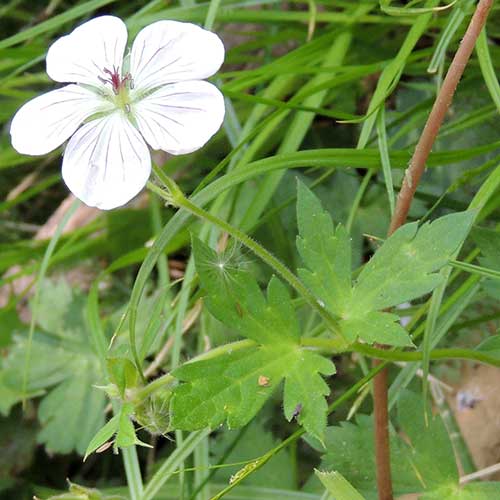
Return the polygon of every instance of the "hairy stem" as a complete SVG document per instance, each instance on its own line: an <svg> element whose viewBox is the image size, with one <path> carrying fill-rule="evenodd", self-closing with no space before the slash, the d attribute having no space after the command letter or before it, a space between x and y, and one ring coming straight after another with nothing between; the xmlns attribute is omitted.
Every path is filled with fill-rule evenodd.
<svg viewBox="0 0 500 500"><path fill-rule="evenodd" d="M278 259L271 253L256 241L242 231L223 220L199 207L186 198L174 182L163 174L159 169L155 169L155 172L161 181L166 185L168 193L152 183L148 183L148 188L158 194L171 204L184 209L201 219L211 223L225 232L244 245L273 269L279 275L291 285L296 291L301 296L310 304L325 321L331 331L341 339L340 343L345 344L337 322L330 314L317 300L314 296L292 272Z"/></svg>
<svg viewBox="0 0 500 500"><path fill-rule="evenodd" d="M480 0L460 45L454 57L438 94L416 147L409 166L405 173L404 181L398 196L394 213L389 226L388 235L392 234L405 222L420 179L425 169L427 160L439 131L440 127L451 104L454 94L479 36L483 28L494 0ZM387 369L383 369L374 379L374 407L377 484L379 500L393 500L390 464L390 455L388 425L388 402ZM375 364L381 363L377 360Z"/></svg>
<svg viewBox="0 0 500 500"><path fill-rule="evenodd" d="M390 350L374 347L361 343L356 343L349 346L349 351L356 352L375 359L393 363L402 362L420 362L423 358L423 351L405 351L394 349ZM441 348L430 351L430 360L450 360L457 359L473 361L492 366L500 367L500 358L490 354L486 351L456 348ZM329 355L336 355L347 352L340 348L335 338L301 337L300 342L301 348L317 351ZM224 344L194 357L188 363L200 361L220 356L243 349L247 349L257 345L256 341L245 339ZM136 392L135 399L142 400L158 390L167 387L173 387L176 383L176 377L168 373L157 378Z"/></svg>

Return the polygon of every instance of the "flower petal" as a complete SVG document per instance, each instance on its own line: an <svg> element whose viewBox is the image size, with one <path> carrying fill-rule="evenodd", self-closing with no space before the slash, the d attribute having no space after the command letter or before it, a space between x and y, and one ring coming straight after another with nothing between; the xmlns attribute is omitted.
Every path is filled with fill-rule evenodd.
<svg viewBox="0 0 500 500"><path fill-rule="evenodd" d="M130 62L130 72L134 81L134 86L138 91L156 88L165 84L181 81L204 79L214 74L220 67L224 59L224 47L219 37L213 33L193 24L166 20L156 22L146 27L139 32L132 46Z"/></svg>
<svg viewBox="0 0 500 500"><path fill-rule="evenodd" d="M109 109L110 104L97 94L77 85L72 84L62 88L46 93L29 101L18 110L11 123L10 132L13 147L21 154L34 155L43 155L55 149L71 136L85 119L97 112Z"/></svg>
<svg viewBox="0 0 500 500"><path fill-rule="evenodd" d="M140 134L130 123L122 112L116 112L105 117L94 120L86 124L71 138L65 151L62 168L63 178L69 189L80 199L89 206L95 206L101 209L110 209L123 205L133 198L144 186L149 178L151 167L150 153L146 144Z"/></svg>
<svg viewBox="0 0 500 500"><path fill-rule="evenodd" d="M127 41L127 29L122 20L113 16L99 16L75 28L71 33L56 40L49 48L46 59L48 75L54 80L60 82L75 82L98 86L103 85L99 78L110 78L104 69L113 70L113 68L121 69L125 49Z"/></svg>
<svg viewBox="0 0 500 500"><path fill-rule="evenodd" d="M139 129L143 136L153 149L160 149L175 155L189 153L202 147L218 130L223 122L224 114L224 99L221 93L214 85L204 81L193 81L171 84L159 89L133 105L132 110Z"/></svg>

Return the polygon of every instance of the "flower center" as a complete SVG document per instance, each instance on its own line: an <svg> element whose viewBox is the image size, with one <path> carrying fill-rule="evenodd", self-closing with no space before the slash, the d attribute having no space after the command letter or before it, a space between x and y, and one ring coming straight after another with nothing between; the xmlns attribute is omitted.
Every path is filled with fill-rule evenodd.
<svg viewBox="0 0 500 500"><path fill-rule="evenodd" d="M109 76L106 78L99 76L100 81L105 84L110 84L114 94L115 94L115 101L118 106L128 113L130 109L129 89L134 89L133 80L131 74L127 72L125 75L121 76L119 69L113 66L113 70L106 68L102 71Z"/></svg>

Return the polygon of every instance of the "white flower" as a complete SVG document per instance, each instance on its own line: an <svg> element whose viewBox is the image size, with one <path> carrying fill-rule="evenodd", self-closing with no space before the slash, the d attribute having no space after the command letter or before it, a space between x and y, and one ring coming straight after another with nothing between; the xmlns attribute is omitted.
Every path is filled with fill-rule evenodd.
<svg viewBox="0 0 500 500"><path fill-rule="evenodd" d="M62 176L69 189L87 205L110 209L125 204L143 188L150 175L151 161L148 146L174 154L190 153L202 147L219 129L224 117L224 98L215 86L202 80L212 75L220 68L224 58L224 46L216 35L193 24L170 21L158 21L139 31L128 56L124 57L127 41L127 27L118 17L102 16L86 22L51 45L46 56L47 73L53 80L70 84L35 98L24 105L13 118L10 131L13 146L20 154L43 155L55 149L71 137L64 152Z"/></svg>

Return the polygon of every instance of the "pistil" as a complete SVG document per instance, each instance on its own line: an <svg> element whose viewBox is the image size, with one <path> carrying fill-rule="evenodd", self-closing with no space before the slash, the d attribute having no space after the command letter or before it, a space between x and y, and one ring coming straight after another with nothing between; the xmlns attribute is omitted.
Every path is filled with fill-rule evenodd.
<svg viewBox="0 0 500 500"><path fill-rule="evenodd" d="M106 68L102 71L110 77L106 78L99 76L99 78L103 84L109 83L115 96L115 101L116 105L127 113L130 111L130 105L129 90L134 88L132 76L128 72L122 77L120 73L119 68L113 67L113 70Z"/></svg>

